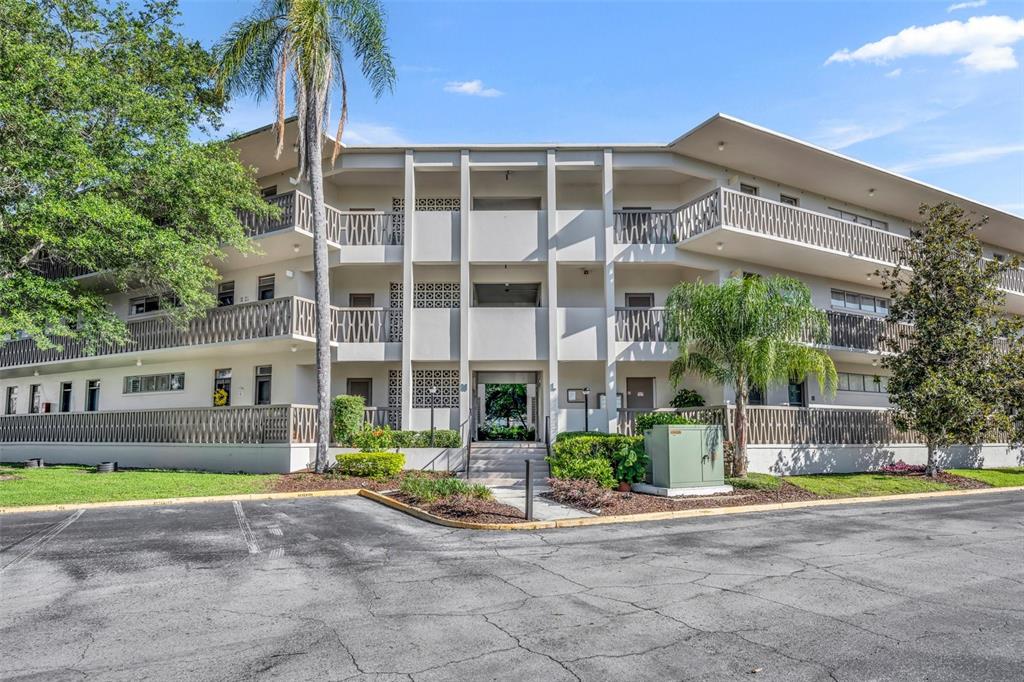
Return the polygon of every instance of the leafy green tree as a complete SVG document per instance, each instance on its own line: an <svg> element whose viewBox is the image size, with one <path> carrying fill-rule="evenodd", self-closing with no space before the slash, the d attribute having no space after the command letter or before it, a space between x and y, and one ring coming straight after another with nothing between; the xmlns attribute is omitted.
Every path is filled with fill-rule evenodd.
<svg viewBox="0 0 1024 682"><path fill-rule="evenodd" d="M346 75L343 66L346 49L359 61L363 75L377 98L395 85L396 75L387 43L385 14L378 0L261 0L253 14L233 25L216 49L218 81L227 93L254 93L259 99L273 95L277 113L277 154L282 150L289 83L296 104L298 129L299 177L309 183L312 204L316 316L318 419L316 471L326 471L330 429L330 299L323 182L323 140L328 124L328 109L331 92L339 88L341 100L339 124L330 161L336 161L348 113Z"/></svg>
<svg viewBox="0 0 1024 682"><path fill-rule="evenodd" d="M993 431L1010 429L1007 373L1013 371L1012 361L1020 358L1021 319L1004 316L1004 296L998 286L1004 271L1018 267L1017 261L982 261L982 248L975 231L986 221L972 221L958 205L946 201L932 207L921 206L922 225L914 231L899 255L899 265L882 272L883 284L890 296L889 320L913 325L903 334L907 346L903 351L895 338L882 339L893 353L882 361L893 372L889 380L889 398L895 407L894 420L898 427L915 430L923 436L928 450L927 476L935 476L938 470L937 453L942 448L957 444L976 444Z"/></svg>
<svg viewBox="0 0 1024 682"><path fill-rule="evenodd" d="M828 344L829 328L827 316L812 304L810 290L801 282L790 277L774 276L766 278L758 277L729 278L720 285L697 282L683 282L674 287L666 301L666 327L670 339L679 342L679 356L670 367L670 377L676 385L689 373L734 388L736 407L734 419L736 476L745 477L747 469L747 408L750 390L756 388L766 392L770 386L812 373L816 375L822 390L835 391L837 373L833 362L826 352L807 343L808 339L821 344Z"/></svg>
<svg viewBox="0 0 1024 682"><path fill-rule="evenodd" d="M511 426L511 420L515 419L524 429L528 427L526 420L527 398L526 386L522 384L488 384L486 388L485 401L487 419L504 419L506 428Z"/></svg>
<svg viewBox="0 0 1024 682"><path fill-rule="evenodd" d="M212 58L199 44L183 37L175 30L176 2L150 2L138 10L86 0L0 0L0 343L20 333L32 338L41 349L75 340L90 350L101 344L129 340L126 326L115 316L102 295L73 278L76 273L103 272L103 291L140 290L180 304L171 311L180 323L202 313L215 302L211 289L218 276L211 264L227 245L246 252L250 247L235 211L268 212L251 174L224 143L193 143L192 131L212 131L225 105L211 77Z"/></svg>

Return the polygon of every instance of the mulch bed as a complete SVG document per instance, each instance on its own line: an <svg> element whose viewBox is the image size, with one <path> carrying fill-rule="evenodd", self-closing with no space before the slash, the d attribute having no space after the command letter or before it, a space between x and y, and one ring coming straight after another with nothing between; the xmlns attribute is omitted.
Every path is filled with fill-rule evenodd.
<svg viewBox="0 0 1024 682"><path fill-rule="evenodd" d="M523 512L515 507L493 501L466 498L458 496L428 504L416 502L407 495L397 492L392 492L387 495L394 499L440 517L455 520L478 523L521 523L526 521Z"/></svg>
<svg viewBox="0 0 1024 682"><path fill-rule="evenodd" d="M981 481L944 472L939 472L934 480L945 484L957 489L971 489L990 488L990 485ZM924 478L924 474L915 474L910 477Z"/></svg>
<svg viewBox="0 0 1024 682"><path fill-rule="evenodd" d="M397 489L401 484L403 478L413 472L404 471L396 477L384 479L376 479L356 477L350 477L304 471L283 475L274 483L268 492L299 492L361 488L380 492L381 491ZM442 478L450 475L444 472L415 472L416 475Z"/></svg>
<svg viewBox="0 0 1024 682"><path fill-rule="evenodd" d="M643 513L680 510L738 506L820 499L816 495L784 481L777 491L737 489L733 492L699 497L678 497L672 498L639 493L611 491L609 500L596 509L587 509L558 500L550 492L541 495L557 502L603 516L639 514Z"/></svg>

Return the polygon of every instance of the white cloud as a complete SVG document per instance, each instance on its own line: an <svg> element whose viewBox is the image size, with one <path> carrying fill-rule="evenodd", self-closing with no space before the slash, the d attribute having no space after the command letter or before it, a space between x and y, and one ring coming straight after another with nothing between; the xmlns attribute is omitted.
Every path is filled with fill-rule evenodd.
<svg viewBox="0 0 1024 682"><path fill-rule="evenodd" d="M964 9L970 9L983 7L987 5L987 0L972 0L974 1L961 2L950 5L947 9L947 12L952 12Z"/></svg>
<svg viewBox="0 0 1024 682"><path fill-rule="evenodd" d="M902 68L896 68L884 74L888 78L898 78L902 73Z"/></svg>
<svg viewBox="0 0 1024 682"><path fill-rule="evenodd" d="M906 128L910 123L901 119L887 122L875 124L862 124L854 122L835 122L827 123L815 133L810 136L815 143L828 149L839 150L870 140L886 136Z"/></svg>
<svg viewBox="0 0 1024 682"><path fill-rule="evenodd" d="M503 94L500 90L489 87L485 87L481 80L477 79L468 81L449 81L444 87L445 92L474 96L485 97L497 97Z"/></svg>
<svg viewBox="0 0 1024 682"><path fill-rule="evenodd" d="M966 55L958 61L971 69L987 72L1017 68L1017 62L1011 46L1024 38L1024 19L1017 20L1007 16L970 17L966 22L950 21L923 27L912 26L875 42L868 43L852 51L845 48L834 53L825 61L826 65L836 62L867 62L884 64L896 59L914 56L935 56Z"/></svg>
<svg viewBox="0 0 1024 682"><path fill-rule="evenodd" d="M393 145L400 146L408 143L407 139L392 126L367 123L349 123L345 128L342 139L345 144L358 145Z"/></svg>
<svg viewBox="0 0 1024 682"><path fill-rule="evenodd" d="M984 147L974 147L933 155L910 161L894 166L893 170L900 173L905 173L924 169L968 165L997 159L1014 154L1024 154L1024 144L1011 144L1007 145L995 145Z"/></svg>

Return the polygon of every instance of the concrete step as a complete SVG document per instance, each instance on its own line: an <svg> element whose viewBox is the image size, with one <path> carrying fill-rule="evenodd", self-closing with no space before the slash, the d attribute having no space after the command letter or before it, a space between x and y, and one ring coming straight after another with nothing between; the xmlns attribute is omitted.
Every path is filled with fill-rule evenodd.
<svg viewBox="0 0 1024 682"><path fill-rule="evenodd" d="M469 479L469 484L476 484L485 485L492 488L499 487L514 488L525 487L525 479L521 477L499 477L495 476L481 477L471 475ZM534 478L533 483L538 489L545 484L545 478Z"/></svg>
<svg viewBox="0 0 1024 682"><path fill-rule="evenodd" d="M528 459L532 461L543 461L547 454L543 452L537 453L524 452L512 453L478 453L475 451L470 454L470 461L515 461L522 462Z"/></svg>
<svg viewBox="0 0 1024 682"><path fill-rule="evenodd" d="M470 460L470 471L504 471L525 472L525 465L523 462L507 461L493 461L481 462ZM538 462L532 465L533 471L538 472L542 471L546 472L550 469L546 462Z"/></svg>

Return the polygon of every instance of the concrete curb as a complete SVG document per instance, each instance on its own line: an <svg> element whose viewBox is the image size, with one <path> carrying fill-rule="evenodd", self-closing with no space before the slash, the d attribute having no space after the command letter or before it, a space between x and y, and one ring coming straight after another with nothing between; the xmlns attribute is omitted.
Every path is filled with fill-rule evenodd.
<svg viewBox="0 0 1024 682"><path fill-rule="evenodd" d="M276 493L255 493L231 495L129 500L86 503L75 503L11 507L0 507L0 515L19 513L61 511L115 507L132 507L219 502L252 501L322 497L354 496L360 494L360 488Z"/></svg>
<svg viewBox="0 0 1024 682"><path fill-rule="evenodd" d="M524 531L690 518L788 510L816 507L968 496L1012 492L1024 492L1024 486L1016 486L929 492L850 498L835 498L727 507L691 509L627 515L601 516L516 523L482 523L454 520L437 516L377 492L365 489L347 489L282 493L275 493L138 500L0 508L0 515L4 514L118 507L154 506L174 504L292 499L326 497L361 496L424 521L447 527L471 530Z"/></svg>

